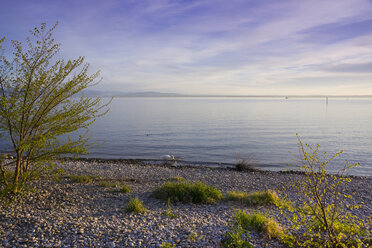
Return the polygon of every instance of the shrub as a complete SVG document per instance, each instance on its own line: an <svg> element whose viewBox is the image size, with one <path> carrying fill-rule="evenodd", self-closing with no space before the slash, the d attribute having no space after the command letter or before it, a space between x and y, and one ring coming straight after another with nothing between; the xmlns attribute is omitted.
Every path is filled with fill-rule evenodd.
<svg viewBox="0 0 372 248"><path fill-rule="evenodd" d="M72 181L76 183L88 183L92 182L93 178L91 176L85 175L71 175L69 176Z"/></svg>
<svg viewBox="0 0 372 248"><path fill-rule="evenodd" d="M275 238L279 238L281 237L283 233L283 229L275 220L271 219L260 213L247 213L244 211L239 210L235 212L235 214L234 218L236 225L241 225L244 229L257 231L265 235L270 239Z"/></svg>
<svg viewBox="0 0 372 248"><path fill-rule="evenodd" d="M172 202L195 203L214 203L218 200L222 198L222 193L216 187L208 186L200 182L193 183L189 182L166 182L154 191L153 195L157 198L161 199L165 201L169 198Z"/></svg>
<svg viewBox="0 0 372 248"><path fill-rule="evenodd" d="M119 191L122 193L129 193L130 191L130 187L127 185L123 185L120 189Z"/></svg>
<svg viewBox="0 0 372 248"><path fill-rule="evenodd" d="M257 166L253 156L249 156L248 158L244 159L239 158L237 159L237 163L235 169L238 171L256 171L258 170L253 167Z"/></svg>
<svg viewBox="0 0 372 248"><path fill-rule="evenodd" d="M351 213L351 210L361 207L358 205L347 205L346 200L353 196L344 194L343 186L351 179L344 176L347 170L360 164L351 165L346 161L342 170L338 171L337 175L331 175L327 173L327 168L335 158L342 154L343 150L329 158L325 152L322 157L319 154L319 144L315 148L307 144L304 145L297 134L301 160L299 170L304 177L300 180L295 182L291 185L303 199L297 202L287 211L282 212L290 221L292 230L284 236L284 240L289 246L340 247L360 247L367 244L370 233L368 226L370 222L370 216L366 217L364 223Z"/></svg>
<svg viewBox="0 0 372 248"><path fill-rule="evenodd" d="M265 190L267 191L254 192L249 194L246 192L241 192L231 191L226 194L225 199L225 200L230 201L236 201L244 203L251 206L258 205L268 205L273 204L277 205L282 203L276 192L271 190Z"/></svg>
<svg viewBox="0 0 372 248"><path fill-rule="evenodd" d="M135 198L131 198L129 202L128 203L127 207L125 208L126 212L127 212L144 213L146 210L146 208L144 207L142 202L136 197Z"/></svg>

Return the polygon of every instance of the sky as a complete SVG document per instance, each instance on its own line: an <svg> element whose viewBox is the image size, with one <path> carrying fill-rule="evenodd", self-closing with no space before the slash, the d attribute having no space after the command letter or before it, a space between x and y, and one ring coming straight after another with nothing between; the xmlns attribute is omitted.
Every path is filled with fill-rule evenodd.
<svg viewBox="0 0 372 248"><path fill-rule="evenodd" d="M0 37L5 36L8 40L24 40L29 30L45 22L51 27L58 21L58 26L54 33L57 41L62 44L60 56L67 59L72 59L83 55L91 66L91 71L101 70L102 82L94 89L104 91L136 92L147 91L169 92L187 94L272 95L372 95L372 0L184 0L2 0L0 11Z"/></svg>

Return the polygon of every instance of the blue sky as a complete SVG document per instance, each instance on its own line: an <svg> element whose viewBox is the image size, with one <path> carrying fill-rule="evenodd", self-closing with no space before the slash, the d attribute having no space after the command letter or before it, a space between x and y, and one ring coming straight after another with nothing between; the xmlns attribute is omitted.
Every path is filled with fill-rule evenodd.
<svg viewBox="0 0 372 248"><path fill-rule="evenodd" d="M95 88L98 90L114 90L126 92L147 91L173 92L191 94L316 94L339 95L347 94L372 95L372 1L364 0L274 0L207 0L70 0L6 0L1 3L0 14L0 37L6 36L7 40L24 40L29 30L43 22L51 26L58 20L59 25L55 32L56 40L62 44L61 56L72 59L83 54L94 70L102 70L103 82Z"/></svg>

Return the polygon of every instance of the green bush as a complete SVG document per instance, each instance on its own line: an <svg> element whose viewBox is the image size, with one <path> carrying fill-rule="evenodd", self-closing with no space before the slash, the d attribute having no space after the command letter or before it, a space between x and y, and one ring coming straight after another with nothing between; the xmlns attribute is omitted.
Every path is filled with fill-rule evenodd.
<svg viewBox="0 0 372 248"><path fill-rule="evenodd" d="M166 201L169 199L173 202L194 203L214 203L222 198L222 193L216 187L208 186L200 182L193 183L189 182L166 182L154 191L153 195L157 198Z"/></svg>
<svg viewBox="0 0 372 248"><path fill-rule="evenodd" d="M348 205L346 201L352 195L345 195L343 185L350 182L350 178L343 176L348 169L358 166L359 164L350 165L346 160L344 168L335 175L328 174L327 169L333 160L344 152L341 151L329 158L325 152L322 157L319 153L319 144L315 148L307 144L304 145L297 134L301 160L299 162L299 170L304 177L290 185L299 195L299 200L286 210L280 212L289 219L291 228L287 234L283 236L284 242L290 246L315 247L365 247L370 240L370 235L369 226L371 222L371 216L366 216L365 220L360 220L350 212L361 206L357 205ZM285 187L284 193L288 190Z"/></svg>
<svg viewBox="0 0 372 248"><path fill-rule="evenodd" d="M127 207L125 208L126 212L130 213L128 212L142 213L146 212L146 208L144 207L142 202L136 197L135 198L131 198L129 202L128 203Z"/></svg>
<svg viewBox="0 0 372 248"><path fill-rule="evenodd" d="M275 220L271 219L260 213L247 213L244 211L239 210L235 212L235 214L234 218L236 225L241 225L244 229L249 230L253 230L261 233L268 237L270 239L275 238L279 238L281 237L283 233L283 229Z"/></svg>
<svg viewBox="0 0 372 248"><path fill-rule="evenodd" d="M269 190L265 190L267 191L253 192L254 193L241 192L231 191L226 194L225 199L225 200L230 201L236 201L244 203L251 206L262 205L268 205L273 204L275 205L282 204L280 199L275 191Z"/></svg>
<svg viewBox="0 0 372 248"><path fill-rule="evenodd" d="M92 182L93 178L91 176L85 175L71 175L69 176L72 181L76 183L88 183Z"/></svg>
<svg viewBox="0 0 372 248"><path fill-rule="evenodd" d="M120 189L119 191L122 193L129 193L130 191L130 187L127 185L123 185Z"/></svg>

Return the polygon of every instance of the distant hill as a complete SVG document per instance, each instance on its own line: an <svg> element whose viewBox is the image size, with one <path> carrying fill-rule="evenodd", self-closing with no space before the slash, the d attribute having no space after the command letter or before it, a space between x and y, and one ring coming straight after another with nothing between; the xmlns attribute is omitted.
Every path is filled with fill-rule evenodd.
<svg viewBox="0 0 372 248"><path fill-rule="evenodd" d="M174 97L183 96L185 95L174 93L164 93L151 91L139 92L130 92L110 91L102 91L90 90L86 90L82 93L87 96L97 96L101 97L105 96L126 97Z"/></svg>
<svg viewBox="0 0 372 248"><path fill-rule="evenodd" d="M133 97L172 97L179 96L183 96L185 95L174 93L167 93L155 92L149 91L147 92L142 92L126 93L120 94L120 96Z"/></svg>
<svg viewBox="0 0 372 248"><path fill-rule="evenodd" d="M371 98L372 95L226 95L204 94L189 94L167 93L157 92L153 91L133 92L109 91L88 90L84 90L83 93L85 96L98 97L266 97L283 98L287 99L294 98L323 98L327 97L332 98L340 98L349 97L353 98L366 97Z"/></svg>

